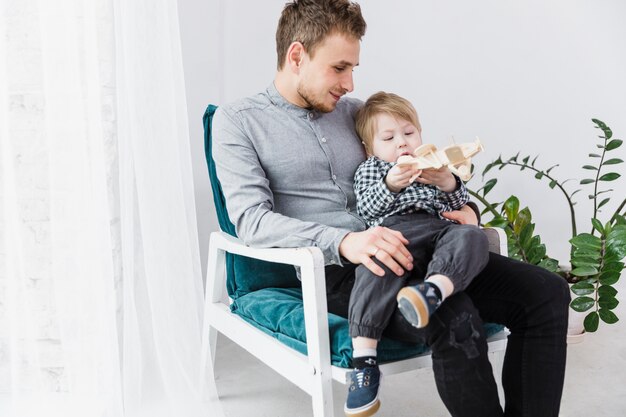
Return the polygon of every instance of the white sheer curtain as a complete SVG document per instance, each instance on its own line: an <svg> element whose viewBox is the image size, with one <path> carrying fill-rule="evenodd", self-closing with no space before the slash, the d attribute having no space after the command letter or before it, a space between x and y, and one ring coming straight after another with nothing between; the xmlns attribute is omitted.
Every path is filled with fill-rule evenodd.
<svg viewBox="0 0 626 417"><path fill-rule="evenodd" d="M0 416L49 416L112 417L123 416L218 416L222 414L212 380L212 366L205 373L200 368L202 289L177 9L175 0L0 0ZM200 378L208 379L208 391L200 392Z"/></svg>

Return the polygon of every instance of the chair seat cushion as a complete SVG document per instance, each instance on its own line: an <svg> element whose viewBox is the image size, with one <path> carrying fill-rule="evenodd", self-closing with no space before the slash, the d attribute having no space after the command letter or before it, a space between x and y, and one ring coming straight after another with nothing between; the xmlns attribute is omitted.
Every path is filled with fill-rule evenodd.
<svg viewBox="0 0 626 417"><path fill-rule="evenodd" d="M265 288L241 296L235 300L231 306L231 310L251 324L279 340L286 345L304 354L307 354L302 293L300 288ZM348 320L339 316L328 313L332 364L344 368L350 367L352 356L352 348L348 328ZM383 337L378 348L378 356L381 363L389 362L418 356L429 350L426 345L416 345L389 339ZM504 326L493 324L485 324L485 329L488 337L502 330Z"/></svg>

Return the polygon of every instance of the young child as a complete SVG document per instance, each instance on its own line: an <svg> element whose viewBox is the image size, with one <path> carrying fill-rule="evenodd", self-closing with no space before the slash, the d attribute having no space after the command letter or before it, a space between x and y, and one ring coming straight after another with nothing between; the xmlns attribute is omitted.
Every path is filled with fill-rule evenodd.
<svg viewBox="0 0 626 417"><path fill-rule="evenodd" d="M380 403L378 397L380 374L377 365L377 345L397 305L404 318L414 327L422 328L428 325L430 317L446 298L459 291L463 291L488 262L488 242L482 231L474 225L460 225L444 218L441 213L461 209L469 200L465 185L446 168L425 170L411 183L411 179L416 173L414 168L394 166L399 156L411 154L421 143L421 129L416 111L407 100L394 94L379 92L370 97L356 115L356 129L364 144L368 157L357 169L354 182L358 213L372 228L381 225L400 232L410 242L407 247L414 259L414 270L399 277L377 260L375 253L372 259L385 270L385 276L379 277L361 264L357 269L349 306L350 333L353 345L353 364L347 401L344 410L347 416L369 417L378 410Z"/></svg>

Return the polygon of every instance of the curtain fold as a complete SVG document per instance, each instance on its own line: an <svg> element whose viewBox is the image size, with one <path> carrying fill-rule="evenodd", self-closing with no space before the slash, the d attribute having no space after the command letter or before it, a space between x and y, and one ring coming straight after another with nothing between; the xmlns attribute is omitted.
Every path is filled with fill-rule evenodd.
<svg viewBox="0 0 626 417"><path fill-rule="evenodd" d="M209 363L208 376L200 370L200 343L203 293L196 223L186 103L176 1L70 0L61 2L18 0L0 3L0 176L0 416L217 416L222 415ZM200 392L201 377L209 381L208 392Z"/></svg>

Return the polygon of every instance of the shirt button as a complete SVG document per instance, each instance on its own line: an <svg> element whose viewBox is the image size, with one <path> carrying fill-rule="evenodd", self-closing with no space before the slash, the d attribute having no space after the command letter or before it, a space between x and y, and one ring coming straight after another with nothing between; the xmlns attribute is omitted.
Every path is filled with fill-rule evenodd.
<svg viewBox="0 0 626 417"><path fill-rule="evenodd" d="M326 138L322 138L321 141L321 142L326 143L327 142Z"/></svg>
<svg viewBox="0 0 626 417"><path fill-rule="evenodd" d="M308 112L308 118L311 119L314 117L314 113L310 112L309 114Z"/></svg>
<svg viewBox="0 0 626 417"><path fill-rule="evenodd" d="M350 213L349 212L351 211L349 207L347 209L346 207L346 212Z"/></svg>
<svg viewBox="0 0 626 417"><path fill-rule="evenodd" d="M335 180L337 179L337 176L336 175L332 175L332 179Z"/></svg>
<svg viewBox="0 0 626 417"><path fill-rule="evenodd" d="M331 259L330 263L333 264L335 264L337 262L333 259Z"/></svg>

